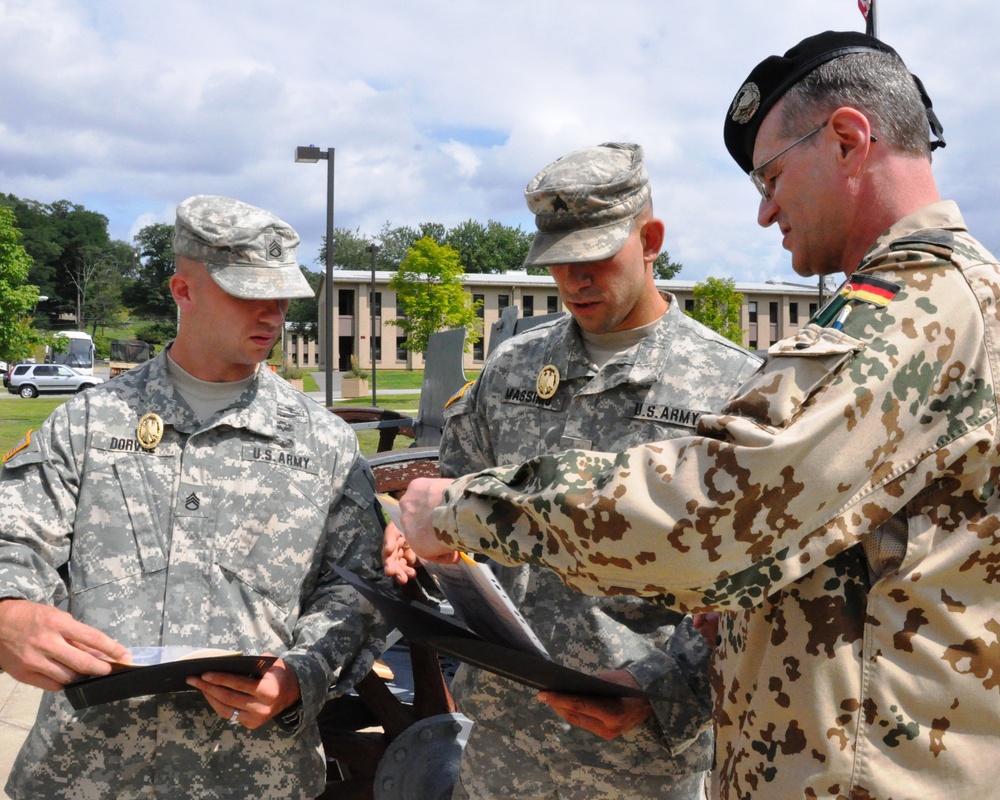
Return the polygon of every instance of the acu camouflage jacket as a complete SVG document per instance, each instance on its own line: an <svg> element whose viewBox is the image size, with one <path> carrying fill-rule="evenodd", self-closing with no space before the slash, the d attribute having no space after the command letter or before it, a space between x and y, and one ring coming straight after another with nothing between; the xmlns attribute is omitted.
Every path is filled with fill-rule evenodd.
<svg viewBox="0 0 1000 800"><path fill-rule="evenodd" d="M621 356L595 371L571 316L538 326L500 346L473 386L449 408L439 459L443 475L462 475L500 464L516 464L536 454L584 446L610 451L692 432L700 413L717 410L758 367L760 360L685 315L671 295L669 308L648 336ZM679 613L638 597L593 598L567 588L551 571L499 567L500 580L557 662L594 674L625 667L643 687L669 698L653 704L658 725L642 725L610 741L567 724L534 698L536 691L485 672L462 666L451 689L463 712L541 759L568 759L597 768L663 776L686 776L710 767L712 750L708 670L709 652L703 639ZM553 397L544 400L535 391L539 374L545 366L557 368L560 377Z"/></svg>
<svg viewBox="0 0 1000 800"><path fill-rule="evenodd" d="M1000 270L994 257L969 235L956 205L940 201L903 219L881 236L829 307L794 337L772 346L769 361L719 415L702 417L697 436L649 444L616 455L574 451L460 480L434 518L444 540L500 559L548 565L578 589L595 594L662 594L679 609L732 609L718 658L716 790L724 798L889 798L995 797L994 760L1000 721L1000 471L997 432L998 342L1000 338ZM880 562L873 538L897 543Z"/></svg>
<svg viewBox="0 0 1000 800"><path fill-rule="evenodd" d="M271 722L253 731L221 721L198 691L139 698L74 711L63 693L45 693L39 715L14 767L7 790L13 798L197 798L244 800L248 797L313 798L324 789L326 768L315 718L330 692L343 693L366 674L381 645L381 621L369 605L331 571L336 563L375 579L382 578L380 553L382 526L373 499L373 479L351 429L265 368L235 404L199 426L166 377L165 354L66 403L6 459L0 478L0 595L54 604L64 602L75 617L129 646L192 645L281 655L295 670L302 693L301 722L288 732ZM149 451L138 445L137 424L144 414L156 413L163 421L163 439Z"/></svg>

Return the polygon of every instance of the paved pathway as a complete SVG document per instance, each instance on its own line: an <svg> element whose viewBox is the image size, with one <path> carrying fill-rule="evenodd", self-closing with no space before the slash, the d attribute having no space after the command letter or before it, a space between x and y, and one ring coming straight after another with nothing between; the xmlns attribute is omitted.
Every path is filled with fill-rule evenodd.
<svg viewBox="0 0 1000 800"><path fill-rule="evenodd" d="M3 790L10 770L22 743L34 721L42 690L18 682L5 673L0 673L0 800L9 800L7 795Z"/></svg>

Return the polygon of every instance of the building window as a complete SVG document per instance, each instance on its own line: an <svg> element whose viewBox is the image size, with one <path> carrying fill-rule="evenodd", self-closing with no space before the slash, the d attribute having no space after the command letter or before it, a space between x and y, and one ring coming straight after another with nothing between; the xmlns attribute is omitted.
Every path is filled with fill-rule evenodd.
<svg viewBox="0 0 1000 800"><path fill-rule="evenodd" d="M749 324L757 324L757 301L750 301L748 304Z"/></svg>
<svg viewBox="0 0 1000 800"><path fill-rule="evenodd" d="M341 289L338 293L338 314L342 316L353 316L354 312L354 290Z"/></svg>
<svg viewBox="0 0 1000 800"><path fill-rule="evenodd" d="M789 312L790 324L793 326L798 326L799 322L798 315L798 302L790 302L789 307Z"/></svg>
<svg viewBox="0 0 1000 800"><path fill-rule="evenodd" d="M382 357L381 346L381 336L377 335L375 338L375 355L374 355L376 362L380 362Z"/></svg>
<svg viewBox="0 0 1000 800"><path fill-rule="evenodd" d="M547 314L553 314L558 312L558 295L547 295Z"/></svg>
<svg viewBox="0 0 1000 800"><path fill-rule="evenodd" d="M684 300L684 311L690 314L694 312L695 302L693 298L689 298Z"/></svg>
<svg viewBox="0 0 1000 800"><path fill-rule="evenodd" d="M522 317L530 317L534 316L534 297L531 295L523 295L522 299L523 310Z"/></svg>
<svg viewBox="0 0 1000 800"><path fill-rule="evenodd" d="M476 315L482 320L485 314L485 298L483 294L473 294L472 297L474 305L477 305Z"/></svg>
<svg viewBox="0 0 1000 800"><path fill-rule="evenodd" d="M303 352L301 362L303 365L307 365L309 362L309 356L308 352Z"/></svg>
<svg viewBox="0 0 1000 800"><path fill-rule="evenodd" d="M473 360L479 362L483 361L485 357L484 339L481 339L474 343L472 348Z"/></svg>
<svg viewBox="0 0 1000 800"><path fill-rule="evenodd" d="M498 310L502 311L510 305L510 300L509 295L505 294L498 295L497 304Z"/></svg>
<svg viewBox="0 0 1000 800"><path fill-rule="evenodd" d="M404 345L406 338L407 338L405 334L400 335L398 334L396 338L396 361L401 361L405 362L407 359L407 351Z"/></svg>
<svg viewBox="0 0 1000 800"><path fill-rule="evenodd" d="M818 311L818 307L817 303L809 303L809 312L810 318L814 317Z"/></svg>

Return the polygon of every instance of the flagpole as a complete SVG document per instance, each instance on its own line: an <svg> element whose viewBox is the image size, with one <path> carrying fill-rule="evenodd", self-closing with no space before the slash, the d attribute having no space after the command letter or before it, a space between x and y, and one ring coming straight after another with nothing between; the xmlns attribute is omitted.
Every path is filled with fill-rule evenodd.
<svg viewBox="0 0 1000 800"><path fill-rule="evenodd" d="M877 17L877 0L870 0L868 13L866 20L866 33L871 36L878 38L879 36L879 29Z"/></svg>

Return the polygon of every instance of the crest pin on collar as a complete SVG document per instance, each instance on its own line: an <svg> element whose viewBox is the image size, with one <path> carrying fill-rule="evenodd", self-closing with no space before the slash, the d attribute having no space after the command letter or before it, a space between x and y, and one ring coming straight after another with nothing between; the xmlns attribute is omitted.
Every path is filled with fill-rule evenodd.
<svg viewBox="0 0 1000 800"><path fill-rule="evenodd" d="M147 413L139 420L136 431L136 436L141 447L145 450L149 451L155 449L162 439L164 430L162 419L156 413Z"/></svg>
<svg viewBox="0 0 1000 800"><path fill-rule="evenodd" d="M559 371L557 367L551 364L543 367L539 372L536 383L536 393L540 399L547 400L554 396L559 385L560 379Z"/></svg>

